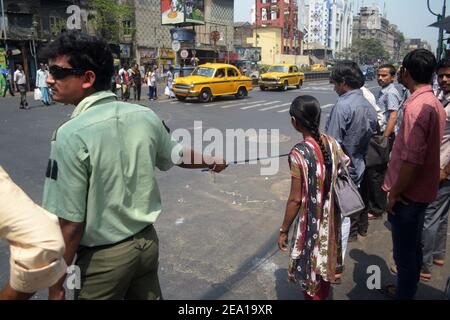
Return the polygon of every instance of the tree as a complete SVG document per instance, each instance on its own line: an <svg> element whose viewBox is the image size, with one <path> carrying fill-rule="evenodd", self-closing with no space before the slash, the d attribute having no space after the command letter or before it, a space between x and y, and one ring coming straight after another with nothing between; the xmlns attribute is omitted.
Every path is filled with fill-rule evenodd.
<svg viewBox="0 0 450 320"><path fill-rule="evenodd" d="M88 18L94 29L97 35L112 43L120 43L121 36L123 35L124 28L130 28L125 25L125 21L131 20L133 12L131 7L128 5L119 3L115 0L89 0L88 5L92 10Z"/></svg>
<svg viewBox="0 0 450 320"><path fill-rule="evenodd" d="M381 41L377 39L354 39L351 50L351 55L353 60L357 60L361 64L373 64L379 61L385 61L390 60L389 53L385 49Z"/></svg>

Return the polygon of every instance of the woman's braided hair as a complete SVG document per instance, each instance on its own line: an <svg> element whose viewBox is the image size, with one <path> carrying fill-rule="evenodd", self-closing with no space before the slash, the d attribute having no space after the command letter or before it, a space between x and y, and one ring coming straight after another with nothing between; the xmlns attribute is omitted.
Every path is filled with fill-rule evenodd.
<svg viewBox="0 0 450 320"><path fill-rule="evenodd" d="M322 140L319 128L320 124L321 110L320 105L317 99L313 97L308 95L296 97L292 103L290 109L290 115L296 119L298 123L302 125L305 129L309 130L313 139L317 142L320 147L325 163L327 169L331 167L331 157L324 144Z"/></svg>

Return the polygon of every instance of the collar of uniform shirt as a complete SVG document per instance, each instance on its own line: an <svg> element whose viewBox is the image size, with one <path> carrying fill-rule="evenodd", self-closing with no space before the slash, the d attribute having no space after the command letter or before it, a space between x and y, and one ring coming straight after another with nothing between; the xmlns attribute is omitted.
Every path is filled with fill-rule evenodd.
<svg viewBox="0 0 450 320"><path fill-rule="evenodd" d="M82 113L101 100L117 100L117 96L113 93L108 91L99 91L83 99L77 106L73 112L70 118L74 118L78 116Z"/></svg>

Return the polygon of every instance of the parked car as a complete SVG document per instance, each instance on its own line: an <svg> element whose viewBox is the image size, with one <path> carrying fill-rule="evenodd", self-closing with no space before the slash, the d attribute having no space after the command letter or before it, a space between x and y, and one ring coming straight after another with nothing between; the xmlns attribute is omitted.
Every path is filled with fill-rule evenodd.
<svg viewBox="0 0 450 320"><path fill-rule="evenodd" d="M260 90L264 91L269 88L278 88L286 92L289 86L295 86L299 89L303 84L305 77L304 73L300 72L297 66L289 64L277 64L270 66L267 73L261 74L259 81Z"/></svg>
<svg viewBox="0 0 450 320"><path fill-rule="evenodd" d="M196 97L202 102L209 102L213 97L227 95L234 95L238 98L243 98L248 95L248 92L252 90L252 79L249 77L243 76L235 66L228 64L209 63L197 66L190 76L175 79L173 86L173 90L178 100L183 101L188 97Z"/></svg>

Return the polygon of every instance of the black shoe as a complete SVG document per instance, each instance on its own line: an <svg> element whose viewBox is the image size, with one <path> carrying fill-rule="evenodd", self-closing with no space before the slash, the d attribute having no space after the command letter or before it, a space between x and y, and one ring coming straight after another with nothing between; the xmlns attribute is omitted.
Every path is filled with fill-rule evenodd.
<svg viewBox="0 0 450 320"><path fill-rule="evenodd" d="M355 242L358 240L357 236L349 236L348 241L348 243Z"/></svg>
<svg viewBox="0 0 450 320"><path fill-rule="evenodd" d="M367 233L368 235L367 231L363 232L364 231L358 231L358 234L363 237L367 237Z"/></svg>

